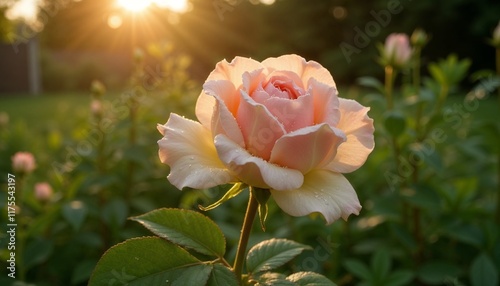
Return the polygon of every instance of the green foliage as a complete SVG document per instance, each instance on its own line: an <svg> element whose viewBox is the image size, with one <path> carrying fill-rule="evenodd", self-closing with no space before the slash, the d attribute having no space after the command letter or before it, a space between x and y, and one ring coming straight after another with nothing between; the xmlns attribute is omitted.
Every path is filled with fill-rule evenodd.
<svg viewBox="0 0 500 286"><path fill-rule="evenodd" d="M464 59L459 61L457 56L452 54L445 59L441 59L436 63L430 63L428 68L430 73L437 82L442 85L450 87L455 85L459 83L467 74L467 72L472 62L468 59Z"/></svg>
<svg viewBox="0 0 500 286"><path fill-rule="evenodd" d="M225 249L225 238L215 223L203 215L197 212L178 209L159 209L133 218L159 237L146 237L130 239L109 249L98 262L89 282L90 286L126 283L130 285L161 285L167 281L168 285L201 285L216 286L238 285L235 275L228 267L227 263L224 259ZM248 253L246 261L248 272L247 279L243 282L260 281L255 285L335 285L322 275L310 272L299 272L286 277L277 276L269 272L287 263L309 247L296 242L284 239L270 239L253 246ZM215 261L203 261L188 252L189 249L208 256L217 257Z"/></svg>
<svg viewBox="0 0 500 286"><path fill-rule="evenodd" d="M391 271L391 265L392 261L389 252L385 249L381 248L374 253L371 258L370 265L369 267L364 263L358 260L347 260L344 264L347 269L363 281L362 285L368 285L377 286L388 285L395 286L406 285L413 279L414 275L410 270L401 270Z"/></svg>
<svg viewBox="0 0 500 286"><path fill-rule="evenodd" d="M89 285L119 285L125 283L140 285L158 285L164 283L168 280L174 283L180 278L193 277L193 274L198 273L198 278L208 280L211 271L206 271L203 264L197 259L181 248L165 241L159 238L150 237L148 238L138 238L128 240L109 249L100 260L89 281ZM165 259L168 257L175 257L175 259Z"/></svg>
<svg viewBox="0 0 500 286"><path fill-rule="evenodd" d="M173 209L158 209L143 215L132 218L134 220L142 224L153 233L174 243L189 248L206 255L222 258L225 253L225 241L224 236L218 226L212 221L203 215L193 211Z"/></svg>
<svg viewBox="0 0 500 286"><path fill-rule="evenodd" d="M476 257L473 261L470 269L471 277L471 285L476 286L482 285L483 286L489 286L498 285L499 281L499 273L498 269L486 253L482 253Z"/></svg>
<svg viewBox="0 0 500 286"><path fill-rule="evenodd" d="M386 129L392 136L397 137L401 135L402 135L405 130L406 126L406 120L404 116L404 115L399 112L395 111L391 111L386 114L384 122L384 125Z"/></svg>
<svg viewBox="0 0 500 286"><path fill-rule="evenodd" d="M284 239L272 239L259 243L250 249L247 256L247 269L249 273L257 273L272 270L280 266L281 266L295 257L305 250L310 249L308 246L292 241Z"/></svg>

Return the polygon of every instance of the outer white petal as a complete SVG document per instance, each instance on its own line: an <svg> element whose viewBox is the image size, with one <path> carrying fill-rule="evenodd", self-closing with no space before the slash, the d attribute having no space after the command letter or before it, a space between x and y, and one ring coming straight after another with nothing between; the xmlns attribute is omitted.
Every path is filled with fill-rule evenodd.
<svg viewBox="0 0 500 286"><path fill-rule="evenodd" d="M217 154L210 131L204 127L198 122L186 119L176 114L171 114L168 122L164 125L158 125L158 130L165 136L158 141L159 149L159 155L161 162L169 165L171 169L168 178L173 185L180 189L187 187L200 189L207 188L234 181L234 178L217 156Z"/></svg>
<svg viewBox="0 0 500 286"><path fill-rule="evenodd" d="M358 215L361 208L356 192L348 181L342 174L336 173L326 170L315 170L305 175L304 183L300 188L289 191L285 191L271 190L271 194L281 209L293 216L302 216L317 212L321 213L326 220L327 224L330 224L341 217L346 221L350 214L354 214Z"/></svg>
<svg viewBox="0 0 500 286"><path fill-rule="evenodd" d="M270 188L278 190L288 190L295 189L301 186L304 178L301 172L297 170L281 167L270 163L260 158L253 156L244 149L224 135L220 134L215 137L215 145L220 158L231 172L241 181L249 185L262 188Z"/></svg>
<svg viewBox="0 0 500 286"><path fill-rule="evenodd" d="M338 147L336 158L328 165L325 168L336 172L347 173L354 171L363 165L367 158L374 148L374 129L373 120L366 115L370 108L365 107L353 100L339 98L339 108L341 113L339 122L337 128L341 129L346 134L347 140Z"/></svg>

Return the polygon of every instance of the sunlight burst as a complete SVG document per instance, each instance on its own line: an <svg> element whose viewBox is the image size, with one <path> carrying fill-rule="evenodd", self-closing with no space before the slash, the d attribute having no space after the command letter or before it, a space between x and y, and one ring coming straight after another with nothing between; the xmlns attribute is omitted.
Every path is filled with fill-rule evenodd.
<svg viewBox="0 0 500 286"><path fill-rule="evenodd" d="M151 1L135 0L118 0L117 3L117 4L123 8L132 12L140 12L146 9L151 3Z"/></svg>
<svg viewBox="0 0 500 286"><path fill-rule="evenodd" d="M155 5L160 8L168 9L174 12L181 13L186 12L189 8L188 0L117 0L117 4L121 7L132 12L138 13L143 11L152 5Z"/></svg>

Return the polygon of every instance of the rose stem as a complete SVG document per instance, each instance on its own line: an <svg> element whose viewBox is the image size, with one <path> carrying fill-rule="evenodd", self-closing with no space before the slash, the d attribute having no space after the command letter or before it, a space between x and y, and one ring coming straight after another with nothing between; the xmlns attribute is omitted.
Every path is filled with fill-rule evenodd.
<svg viewBox="0 0 500 286"><path fill-rule="evenodd" d="M498 147L498 151L497 149L498 155L497 169L498 181L497 199L496 214L496 219L498 224L500 224L500 147ZM500 48L496 48L496 71L498 76L500 77ZM500 104L500 88L498 88L498 98Z"/></svg>
<svg viewBox="0 0 500 286"><path fill-rule="evenodd" d="M254 220L258 207L258 203L256 199L252 194L252 187L249 187L249 200L243 224L241 231L240 239L238 245L235 261L233 269L239 283L241 283L242 272L244 259L249 238Z"/></svg>
<svg viewBox="0 0 500 286"><path fill-rule="evenodd" d="M420 58L421 54L421 50L420 46L416 46L414 50L414 56L415 58L413 70L413 83L416 95L417 95L418 99L416 114L416 128L415 126L417 137L418 137L420 132L421 126L421 119L424 105L423 104L420 97L420 64L421 60Z"/></svg>
<svg viewBox="0 0 500 286"><path fill-rule="evenodd" d="M394 80L394 68L389 65L385 67L385 88L386 94L387 108L388 110L392 110L393 106L392 92Z"/></svg>

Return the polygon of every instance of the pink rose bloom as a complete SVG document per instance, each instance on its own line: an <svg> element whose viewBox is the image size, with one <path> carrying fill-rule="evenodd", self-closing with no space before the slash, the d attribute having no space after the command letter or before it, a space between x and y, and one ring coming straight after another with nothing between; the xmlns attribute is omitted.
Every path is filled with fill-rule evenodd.
<svg viewBox="0 0 500 286"><path fill-rule="evenodd" d="M341 173L349 173L359 168L363 164L374 147L373 122L367 115L369 109L352 100L338 98L335 83L329 71L316 62L308 61L297 55L286 55L276 58L269 58L260 62L248 58L236 57L230 64L225 60L218 63L206 81L196 104L197 123L173 113L166 124L157 126L164 138L158 141L160 160L171 167L168 180L179 189L186 187L201 189L234 182L242 182L249 185L270 190L273 198L284 211L293 216L301 216L316 212L321 213L329 224L341 217L345 219L351 214L358 214L361 208L356 192L347 180Z"/></svg>
<svg viewBox="0 0 500 286"><path fill-rule="evenodd" d="M386 39L384 47L384 57L389 65L399 67L404 66L409 60L411 56L411 49L409 41L409 37L405 34L394 33L389 35Z"/></svg>
<svg viewBox="0 0 500 286"><path fill-rule="evenodd" d="M34 157L31 153L27 152L16 152L12 158L12 165L13 169L15 172L24 173L31 173L35 168L35 161Z"/></svg>
<svg viewBox="0 0 500 286"><path fill-rule="evenodd" d="M98 116L101 115L102 111L102 105L101 101L97 99L92 99L90 105L90 109L92 113L94 116Z"/></svg>
<svg viewBox="0 0 500 286"><path fill-rule="evenodd" d="M35 191L34 194L36 199L43 202L50 200L51 196L52 198L53 191L51 185L46 182L43 182L35 184L34 191Z"/></svg>

